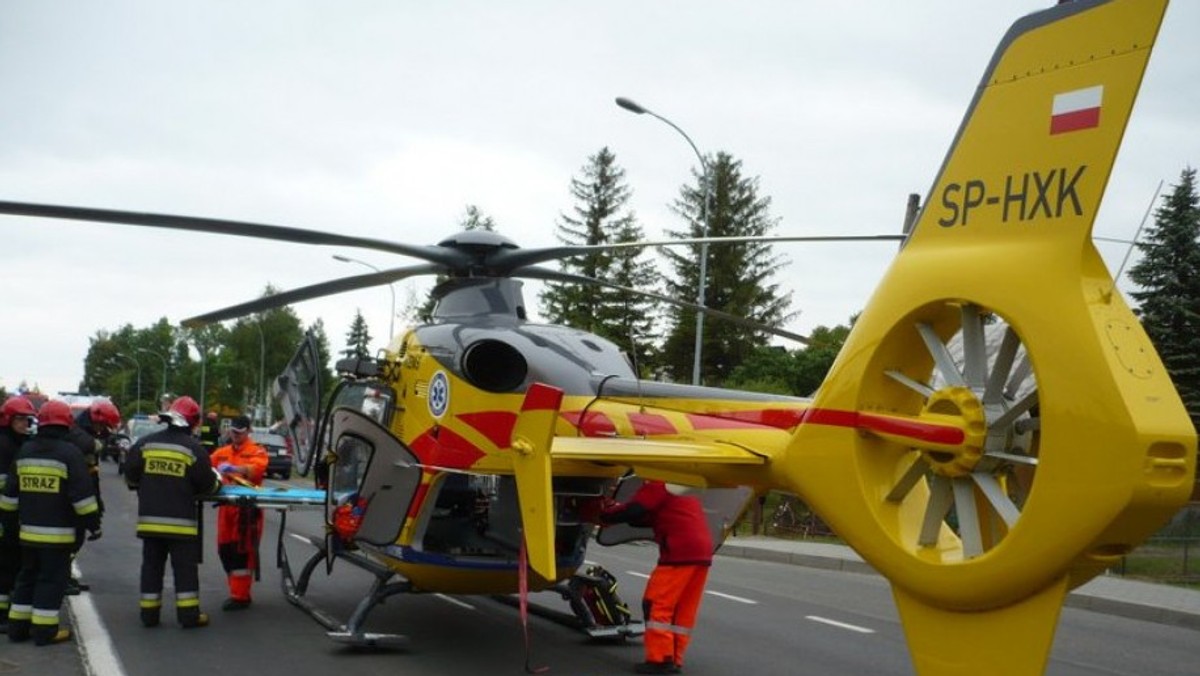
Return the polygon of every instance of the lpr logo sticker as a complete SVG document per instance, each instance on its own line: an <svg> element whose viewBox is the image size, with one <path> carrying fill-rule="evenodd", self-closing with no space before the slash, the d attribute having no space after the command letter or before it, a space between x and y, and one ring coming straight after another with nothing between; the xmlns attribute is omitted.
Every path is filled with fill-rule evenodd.
<svg viewBox="0 0 1200 676"><path fill-rule="evenodd" d="M434 418L441 418L445 413L448 408L450 396L449 380L443 371L438 371L433 375L428 392L428 407L431 414Z"/></svg>

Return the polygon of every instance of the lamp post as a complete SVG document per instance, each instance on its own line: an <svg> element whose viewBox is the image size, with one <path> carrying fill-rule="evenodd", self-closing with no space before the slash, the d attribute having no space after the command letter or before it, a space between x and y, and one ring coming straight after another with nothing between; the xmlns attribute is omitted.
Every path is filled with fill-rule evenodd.
<svg viewBox="0 0 1200 676"><path fill-rule="evenodd" d="M394 288L393 284L389 282L388 286L391 293L391 311L390 316L389 331L386 343L389 344L394 336L394 321L396 313L396 302ZM340 262L357 263L378 272L382 271L378 267L360 260L340 255L333 255L332 258Z"/></svg>
<svg viewBox="0 0 1200 676"><path fill-rule="evenodd" d="M700 218L702 225L702 238L707 238L709 231L710 204L712 196L712 177L709 164L687 133L670 120L646 108L627 98L618 97L614 100L618 106L636 114L648 114L670 126L685 139L698 158L703 172L704 194L700 212ZM699 385L700 381L704 312L697 310L692 385ZM702 308L705 307L708 243L701 243L699 262L698 288L696 304Z"/></svg>
<svg viewBox="0 0 1200 676"><path fill-rule="evenodd" d="M132 361L135 365L137 374L136 379L136 413L140 415L141 413L141 372L140 363L136 358L119 353L115 353L115 356Z"/></svg>
<svg viewBox="0 0 1200 676"><path fill-rule="evenodd" d="M161 354L152 350L144 348L136 348L136 351L151 354L159 358L162 363L162 388L160 394L160 399L167 394L167 359Z"/></svg>
<svg viewBox="0 0 1200 676"><path fill-rule="evenodd" d="M260 360L259 379L256 400L255 412L259 422L264 422L264 417L263 408L266 400L264 391L265 371L265 335L262 325L262 316L255 325L258 329L260 336Z"/></svg>
<svg viewBox="0 0 1200 676"><path fill-rule="evenodd" d="M199 394L199 406L202 413L205 411L206 375L206 361L207 351L201 343L197 342L196 347L201 357L200 391Z"/></svg>

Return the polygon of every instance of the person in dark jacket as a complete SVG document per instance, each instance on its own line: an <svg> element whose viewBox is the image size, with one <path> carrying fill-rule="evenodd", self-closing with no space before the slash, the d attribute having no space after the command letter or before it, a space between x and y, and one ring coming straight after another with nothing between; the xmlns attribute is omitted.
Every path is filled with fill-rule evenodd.
<svg viewBox="0 0 1200 676"><path fill-rule="evenodd" d="M11 596L8 633L9 641L20 642L32 638L39 647L71 639L70 629L60 627L59 613L70 574L71 555L75 542L77 525L91 533L90 540L100 537L100 515L97 501L84 459L67 437L72 420L70 408L64 401L49 401L38 412L38 431L34 438L22 445L16 459L12 478L7 482L0 504L0 510L17 513L22 556L20 569Z"/></svg>
<svg viewBox="0 0 1200 676"><path fill-rule="evenodd" d="M107 399L97 399L87 408L75 414L74 422L68 433L68 439L78 447L85 460L102 518L105 508L100 486L99 464L109 444L118 442L114 432L120 427L121 415L117 406ZM68 584L67 595L75 595L88 590L90 586L81 582L72 576ZM81 527L76 534L76 540L72 557L77 556L85 542L85 532Z"/></svg>
<svg viewBox="0 0 1200 676"><path fill-rule="evenodd" d="M199 438L201 443L210 455L219 447L220 431L220 423L218 415L215 411L209 411L206 415L200 427L199 434Z"/></svg>
<svg viewBox="0 0 1200 676"><path fill-rule="evenodd" d="M608 506L600 514L601 524L622 523L651 527L659 550L659 558L647 584L643 598L645 625L644 643L645 661L636 665L634 672L646 674L680 673L698 613L713 555L713 541L699 498L686 494L686 487L655 481L646 481L627 502Z"/></svg>
<svg viewBox="0 0 1200 676"><path fill-rule="evenodd" d="M140 616L144 627L159 626L166 561L170 558L173 572L177 621L184 628L207 627L210 618L200 610L198 567L202 549L197 498L217 492L221 480L212 468L208 452L192 433L200 421L200 408L191 397L182 396L172 402L169 410L160 414L160 419L168 425L166 429L148 435L135 443L128 453L125 474L127 485L138 493L139 506L136 531L143 544L140 590Z"/></svg>
<svg viewBox="0 0 1200 676"><path fill-rule="evenodd" d="M0 408L0 495L3 495L7 482L13 477L12 470L19 447L30 437L32 420L36 417L36 411L31 401L22 396L10 396ZM10 603L10 595L19 569L21 553L18 535L18 522L16 512L0 511L0 633L6 633Z"/></svg>

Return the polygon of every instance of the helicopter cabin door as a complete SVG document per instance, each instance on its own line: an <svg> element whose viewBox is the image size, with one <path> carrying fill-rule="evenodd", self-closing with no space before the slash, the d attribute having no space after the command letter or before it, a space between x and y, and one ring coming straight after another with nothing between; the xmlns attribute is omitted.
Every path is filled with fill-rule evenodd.
<svg viewBox="0 0 1200 676"><path fill-rule="evenodd" d="M337 458L330 470L328 497L331 512L345 504L362 506L362 520L353 539L358 542L387 547L396 541L403 526L414 496L421 483L421 470L416 456L384 427L370 417L353 409L339 407L334 410L330 418L331 444Z"/></svg>
<svg viewBox="0 0 1200 676"><path fill-rule="evenodd" d="M284 414L284 432L289 440L299 466L298 471L302 476L307 473L312 458L315 454L315 439L316 421L320 411L321 394L320 389L320 375L323 370L316 338L310 331L302 341L282 373L272 383L273 396L278 402Z"/></svg>
<svg viewBox="0 0 1200 676"><path fill-rule="evenodd" d="M693 494L701 500L714 546L714 551L719 549L753 496L753 490L747 487L690 489L688 494ZM653 540L653 531L647 527L638 527L627 524L613 524L600 529L595 540L604 547L637 540ZM634 476L626 479L621 482L614 496L614 501L623 502L629 500L643 483L643 479Z"/></svg>

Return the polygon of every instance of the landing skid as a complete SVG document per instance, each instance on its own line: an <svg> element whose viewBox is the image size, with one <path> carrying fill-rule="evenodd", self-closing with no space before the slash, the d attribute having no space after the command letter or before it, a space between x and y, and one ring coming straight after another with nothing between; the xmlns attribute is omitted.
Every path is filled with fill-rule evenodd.
<svg viewBox="0 0 1200 676"><path fill-rule="evenodd" d="M327 629L327 636L335 642L357 647L398 649L407 648L410 642L407 636L366 632L362 630L369 612L392 596L411 592L411 584L406 580L390 581L397 575L394 571L353 551L334 552L335 557L372 574L375 578L370 590L358 604L347 622L343 623L307 599L306 595L311 576L319 564L328 561L329 552L323 539L292 534L314 546L317 550L304 564L298 578L294 578L283 540L286 529L286 512L282 512L277 549L282 589L287 600L299 608Z"/></svg>

